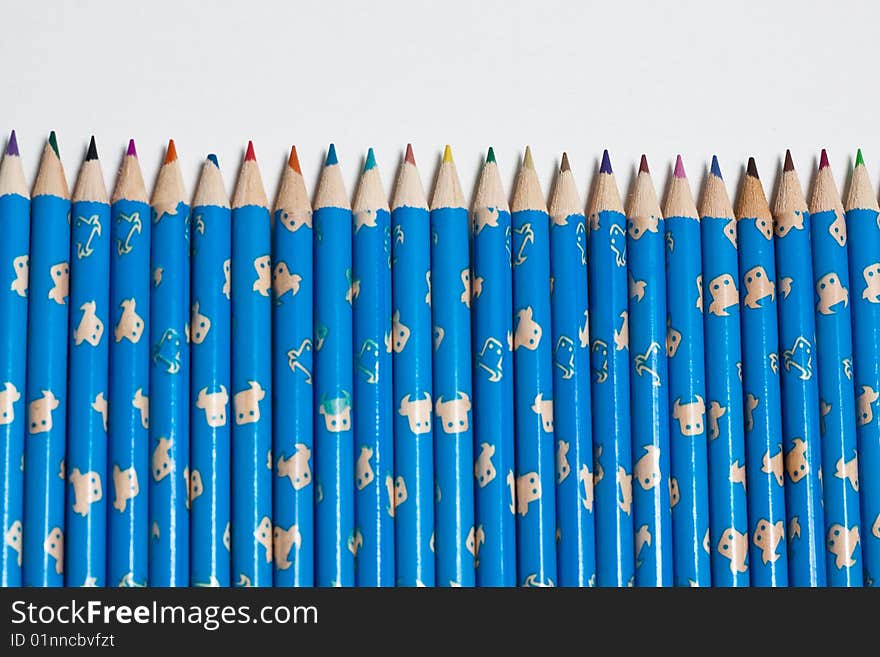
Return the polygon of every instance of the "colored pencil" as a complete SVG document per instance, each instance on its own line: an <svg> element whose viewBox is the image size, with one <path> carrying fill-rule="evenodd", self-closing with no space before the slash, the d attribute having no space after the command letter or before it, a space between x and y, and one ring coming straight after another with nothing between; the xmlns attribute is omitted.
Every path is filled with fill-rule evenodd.
<svg viewBox="0 0 880 657"><path fill-rule="evenodd" d="M627 256L626 249L626 220L607 150L603 156L587 213L590 232L588 266L589 280L593 282L589 289L589 329L591 357L593 407L603 411L591 414L593 442L597 580L599 586L633 586L635 574L632 505L632 455L630 437L630 405Z"/></svg>
<svg viewBox="0 0 880 657"><path fill-rule="evenodd" d="M66 471L69 483L65 535L65 585L70 586L105 586L107 503L105 495L107 456L109 312L110 208L95 141L92 137L73 192L71 213L72 227L70 266L69 366Z"/></svg>
<svg viewBox="0 0 880 657"><path fill-rule="evenodd" d="M737 287L739 276L735 219L717 159L714 155L699 207L702 246L705 352L710 518L710 545L718 546L723 540L749 535L747 499L747 458L744 438L742 381L740 377L742 362L739 298ZM735 561L716 549L711 555L712 581L714 586L727 587L749 586L749 572L738 567L740 554L737 548ZM749 565L753 565L756 557L755 551L750 551Z"/></svg>
<svg viewBox="0 0 880 657"><path fill-rule="evenodd" d="M585 216L567 154L563 153L550 202L550 243L551 313L553 360L554 429L559 438L556 443L556 508L558 585L563 586L595 586L595 534L592 498L592 440L590 389L587 278L587 247Z"/></svg>
<svg viewBox="0 0 880 657"><path fill-rule="evenodd" d="M509 207L502 185L494 152L490 147L481 172L472 208L472 279L482 281L482 292L472 298L473 391L475 506L475 526L481 529L482 548L475 547L477 586L513 586L516 582L515 492L513 475L514 461L512 323L511 228Z"/></svg>
<svg viewBox="0 0 880 657"><path fill-rule="evenodd" d="M435 586L434 541L434 516L431 331L430 222L427 204L412 150L409 144L397 178L391 206L392 244L392 332L390 338L393 351L393 387L396 412L394 425L396 578L398 586Z"/></svg>
<svg viewBox="0 0 880 657"><path fill-rule="evenodd" d="M27 341L29 234L30 230L30 199L23 172L15 131L10 136L0 166L0 228L4 237L0 242L0 321L0 393L0 483L0 511L4 541L0 555L0 586L20 586L22 582L24 485L24 461L26 414L24 396L26 392L26 351L24 347Z"/></svg>
<svg viewBox="0 0 880 657"><path fill-rule="evenodd" d="M549 216L530 150L528 146L515 182L511 205L514 327L515 453L516 471L518 582L525 586L553 586L557 580L555 540L556 518L555 503L552 350L552 328L550 304Z"/></svg>
<svg viewBox="0 0 880 657"><path fill-rule="evenodd" d="M744 428L747 450L748 513L752 529L750 551L750 585L755 586L788 586L788 564L786 547L780 388L778 358L778 326L776 300L776 271L772 238L772 218L754 161L750 159L735 207L739 269L741 273L741 331Z"/></svg>
<svg viewBox="0 0 880 657"><path fill-rule="evenodd" d="M473 459L473 434L471 426L472 395L470 311L472 295L481 288L482 281L473 280L470 266L468 212L450 147L446 145L430 205L431 243L432 315L434 342L433 387L435 402L435 440L434 448L436 501L435 526L436 581L439 586L474 586L480 532L474 523L474 481L471 475Z"/></svg>
<svg viewBox="0 0 880 657"><path fill-rule="evenodd" d="M231 214L227 195L216 156L210 154L204 163L194 197L192 212L191 325L191 377L190 400L191 407L190 462L193 470L200 473L203 494L191 500L190 555L191 584L195 586L229 586L231 573L230 510L231 496L230 443L231 425L229 412L231 308L230 304L231 244ZM153 269L153 285L158 287L162 285L163 272Z"/></svg>
<svg viewBox="0 0 880 657"><path fill-rule="evenodd" d="M782 435L786 475L785 489L789 536L788 551L790 584L794 586L824 586L826 581L823 548L824 521L820 484L821 454L819 440L819 402L817 378L815 368L815 324L813 316L812 263L805 255L811 251L810 215L789 152L787 152L782 175L773 209L778 297L779 331L779 362L782 396Z"/></svg>
<svg viewBox="0 0 880 657"><path fill-rule="evenodd" d="M880 472L880 416L877 403L880 396L880 359L876 358L876 350L880 340L880 224L877 219L880 211L860 149L858 150L846 203L846 217L848 241L854 360L854 389L857 407L856 416L859 466L865 475L860 480L860 509L861 513L860 542L863 560L864 583L869 586L880 586L880 477L867 474Z"/></svg>
<svg viewBox="0 0 880 657"><path fill-rule="evenodd" d="M669 378L668 401L670 410L671 486L679 492L673 495L672 519L674 536L674 568L676 585L705 587L711 584L710 560L708 478L704 358L703 305L700 223L682 161L678 155L665 204L668 329L667 344ZM728 559L731 570L746 571L747 537L733 534L733 540L727 539L717 545L718 552Z"/></svg>
<svg viewBox="0 0 880 657"><path fill-rule="evenodd" d="M358 544L355 527L354 490L354 442L352 426L353 357L352 297L354 289L352 278L352 214L343 183L335 147L330 144L313 203L314 239L314 289L321 292L314 297L315 394L316 410L321 419L316 419L315 438L316 489L315 494L315 584L319 586L354 586L354 546Z"/></svg>
<svg viewBox="0 0 880 657"><path fill-rule="evenodd" d="M148 532L148 491L140 492L140 481L148 482L149 420L150 379L148 370L150 335L150 262L151 232L150 209L134 141L130 140L116 182L111 201L110 318L113 328L113 338L109 342L108 473L112 482L113 497L108 508L107 581L110 586L145 586L147 582Z"/></svg>
<svg viewBox="0 0 880 657"><path fill-rule="evenodd" d="M392 359L390 345L385 339L391 332L391 243L390 210L373 151L369 149L354 199L353 216L353 280L358 282L358 292L353 301L353 328L356 371L354 381L354 414L358 419L354 429L356 502L356 526L362 537L355 556L357 586L393 586L395 581L394 562L394 495Z"/></svg>
<svg viewBox="0 0 880 657"><path fill-rule="evenodd" d="M853 359L849 267L844 209L829 164L827 154L823 148L809 206L812 246L812 261L816 295L815 320L819 402L822 416L820 431L822 475L819 492L822 496L825 522L827 583L831 586L863 586L859 520L859 489L855 402L853 382Z"/></svg>
<svg viewBox="0 0 880 657"><path fill-rule="evenodd" d="M150 507L150 557L149 572L151 586L187 586L190 582L190 500L202 495L204 485L201 471L190 465L189 403L179 403L188 396L190 375L189 337L199 340L205 331L197 312L190 320L190 271L189 267L190 209L186 197L174 142L170 139L151 199L152 239L150 262L151 279L150 328L150 395L149 440L151 475L149 479Z"/></svg>
<svg viewBox="0 0 880 657"><path fill-rule="evenodd" d="M271 404L272 394L271 353L271 245L270 212L252 142L249 142L231 203L232 213L231 385L234 422L232 426L232 487L248 494L232 496L232 572L235 586L271 586L273 582L272 471L272 425Z"/></svg>
<svg viewBox="0 0 880 657"><path fill-rule="evenodd" d="M632 451L634 460L633 509L636 560L635 585L641 587L671 586L673 581L672 528L669 485L670 469L669 409L666 391L668 384L668 366L665 348L666 320L665 224L650 174L647 159L643 154L627 207L627 239L629 290L629 336L632 353L630 381L631 391L631 419Z"/></svg>
<svg viewBox="0 0 880 657"><path fill-rule="evenodd" d="M59 157L56 136L52 131L44 148L37 177L32 190L30 267L28 317L30 338L27 343L28 438L25 444L25 490L23 556L23 586L63 586L65 491L64 469L67 401L67 342L70 239L70 196L67 180Z"/></svg>
<svg viewBox="0 0 880 657"><path fill-rule="evenodd" d="M273 332L273 452L276 470L273 480L273 540L274 584L278 586L311 586L314 582L314 557L313 486L310 459L314 447L313 436L312 353L313 305L312 271L313 255L312 212L295 145L284 169L275 202L273 241L273 302L272 310Z"/></svg>

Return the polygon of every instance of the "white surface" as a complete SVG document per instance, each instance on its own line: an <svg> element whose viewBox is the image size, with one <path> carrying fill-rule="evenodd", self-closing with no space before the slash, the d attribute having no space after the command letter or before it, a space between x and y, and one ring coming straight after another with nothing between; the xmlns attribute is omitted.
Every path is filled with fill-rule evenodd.
<svg viewBox="0 0 880 657"><path fill-rule="evenodd" d="M0 9L0 133L16 127L30 180L48 130L57 129L64 163L72 183L91 132L96 134L109 189L129 135L135 137L150 187L168 137L175 138L190 192L205 153L217 152L230 191L248 138L253 138L269 196L273 195L290 143L297 143L307 183L313 188L328 141L336 142L350 195L368 146L374 146L388 192L407 141L412 141L426 188L430 190L444 143L452 144L466 194L470 195L487 146L494 145L508 192L524 143L531 143L546 194L562 149L568 150L582 196L607 145L624 194L641 151L647 152L658 187L664 188L676 151L682 153L693 183L698 186L712 152L718 153L730 192L734 192L747 157L755 154L766 185L774 182L784 149L790 145L805 186L821 146L828 147L838 184L843 184L857 146L862 146L875 185L880 168L876 32L880 5L869 0L684 2L442 0L438 2L337 0L323 2L179 0L49 2L45 0L3 0Z"/></svg>

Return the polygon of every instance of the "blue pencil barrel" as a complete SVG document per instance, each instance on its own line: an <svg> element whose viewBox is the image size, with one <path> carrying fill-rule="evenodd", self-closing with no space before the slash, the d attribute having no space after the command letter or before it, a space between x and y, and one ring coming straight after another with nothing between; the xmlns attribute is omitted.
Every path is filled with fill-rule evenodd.
<svg viewBox="0 0 880 657"><path fill-rule="evenodd" d="M865 585L880 586L880 478L876 475L880 470L880 413L877 402L880 397L880 359L876 358L877 346L880 342L880 226L877 209L869 208L852 208L846 214L849 253L850 299L852 306L852 329L854 360L854 389L857 407L858 458L860 471L863 475L860 479L861 528L860 533Z"/></svg>
<svg viewBox="0 0 880 657"><path fill-rule="evenodd" d="M190 329L194 338L191 348L191 377L190 400L191 406L190 461L192 470L199 471L203 492L191 502L190 552L191 581L194 586L230 586L231 561L230 522L231 471L230 466L230 440L231 424L230 405L231 263L231 217L229 206L199 205L192 208L192 256L191 289L192 315Z"/></svg>
<svg viewBox="0 0 880 657"><path fill-rule="evenodd" d="M589 215L590 229L588 265L590 285L589 291L592 388L593 408L601 410L592 415L593 454L594 464L592 475L594 482L597 578L598 586L626 586L634 582L634 541L632 511L632 456L630 440L630 394L628 338L628 293L625 218L620 211L604 210Z"/></svg>
<svg viewBox="0 0 880 657"><path fill-rule="evenodd" d="M475 526L482 529L483 544L477 555L476 582L478 586L514 586L516 581L515 493L513 484L514 458L512 325L511 217L506 208L475 208L472 220L472 280L482 280L482 293L474 296L472 303L473 392L475 507Z"/></svg>
<svg viewBox="0 0 880 657"><path fill-rule="evenodd" d="M627 238L629 301L628 309L630 326L629 341L632 354L630 379L631 401L631 425L633 464L633 522L635 530L635 585L641 587L671 586L673 577L672 524L670 504L670 447L668 397L668 366L665 346L666 332L666 282L664 240L665 224L662 216L635 216L627 218Z"/></svg>
<svg viewBox="0 0 880 657"><path fill-rule="evenodd" d="M274 569L274 585L279 586L312 586L314 582L314 529L313 512L314 490L311 465L313 442L313 318L313 237L311 212L284 208L275 211L273 238L273 305L272 309L273 369L273 451L275 474L273 479Z"/></svg>
<svg viewBox="0 0 880 657"><path fill-rule="evenodd" d="M392 355L385 338L391 332L391 259L390 214L387 208L378 208L368 212L354 214L353 257L353 280L357 281L359 292L353 301L353 328L356 370L354 376L354 414L358 419L354 429L356 502L356 525L363 539L356 556L356 581L358 586L393 586L395 582L394 561L394 496Z"/></svg>
<svg viewBox="0 0 880 657"><path fill-rule="evenodd" d="M738 240L738 257L740 273L741 329L744 430L747 449L748 512L751 529L750 560L750 585L755 586L788 586L788 565L786 545L783 453L782 448L781 403L778 355L778 330L776 300L776 271L770 221L768 217L740 217L736 225Z"/></svg>
<svg viewBox="0 0 880 657"><path fill-rule="evenodd" d="M431 262L433 334L434 338L433 388L435 400L434 447L436 497L435 526L436 578L439 587L452 585L470 587L475 585L475 568L484 530L474 524L473 433L471 427L472 396L470 310L472 294L481 289L482 281L472 279L469 256L468 211L464 208L444 208L431 210Z"/></svg>
<svg viewBox="0 0 880 657"><path fill-rule="evenodd" d="M553 216L550 231L550 276L553 283L551 295L551 312L553 359L554 430L556 437L556 524L560 534L557 546L558 585L563 586L594 586L596 578L595 537L593 512L592 451L587 280L586 228L584 215L579 212L566 216Z"/></svg>
<svg viewBox="0 0 880 657"><path fill-rule="evenodd" d="M392 235L392 323L390 340L393 351L393 384L396 412L394 422L396 581L399 586L435 586L434 542L434 501L432 378L431 357L432 353L430 259L430 223L428 210L422 207L400 206L391 211Z"/></svg>
<svg viewBox="0 0 880 657"><path fill-rule="evenodd" d="M67 351L70 238L70 201L66 198L44 194L35 196L31 204L32 229L29 268L29 339L27 343L27 374L28 426L24 457L28 465L25 475L25 497L24 556L23 586L55 587L64 585L65 474L64 470L67 402Z"/></svg>
<svg viewBox="0 0 880 657"><path fill-rule="evenodd" d="M272 386L271 363L271 259L270 215L267 207L246 205L232 209L231 377L233 421L232 430L232 489L248 493L232 495L232 566L233 584L237 586L272 586L273 529L272 524L272 429L271 404Z"/></svg>
<svg viewBox="0 0 880 657"><path fill-rule="evenodd" d="M549 218L544 210L524 210L512 212L512 239L514 331L515 449L516 473L518 582L522 585L554 585L557 580L555 539L556 525L554 465L553 390L552 361L552 329L550 303Z"/></svg>
<svg viewBox="0 0 880 657"><path fill-rule="evenodd" d="M324 207L315 210L313 216L315 235L314 258L315 284L314 312L315 320L315 401L317 414L315 418L315 522L316 532L315 555L315 585L320 586L351 586L355 584L353 547L357 544L355 529L354 490L355 486L352 399L353 384L352 359L353 343L351 295L352 236L351 231L352 216L350 209L338 207Z"/></svg>
<svg viewBox="0 0 880 657"><path fill-rule="evenodd" d="M20 586L22 582L22 560L29 558L23 553L24 469L25 429L27 424L26 401L26 357L28 306L28 270L30 222L30 199L14 192L0 195L0 227L3 237L0 242L0 339L0 437L0 515L4 542L0 554L0 587Z"/></svg>
<svg viewBox="0 0 880 657"><path fill-rule="evenodd" d="M709 478L710 524L710 546L719 546L727 533L727 538L750 535L747 502L747 462L743 418L743 383L740 376L742 364L739 297L737 286L739 271L736 237L736 220L732 217L701 217L705 349L706 391ZM747 586L751 583L748 571L718 550L711 554L712 584L721 587ZM755 556L752 551L749 566L754 568Z"/></svg>
<svg viewBox="0 0 880 657"><path fill-rule="evenodd" d="M68 412L66 470L68 485L65 537L65 585L70 586L105 586L107 501L105 497L107 456L108 384L108 341L112 336L109 315L109 269L111 238L110 205L102 202L78 201L73 203L71 214L70 293Z"/></svg>
<svg viewBox="0 0 880 657"><path fill-rule="evenodd" d="M850 283L846 223L841 209L810 214L813 271L815 282L816 363L818 367L818 385L821 441L822 487L818 490L823 499L825 542L825 561L828 586L863 586L863 565L860 533L858 451L857 447L855 398L853 379L853 346ZM878 472L868 470L866 479L879 476ZM876 349L867 356L875 360L878 356Z"/></svg>
<svg viewBox="0 0 880 657"><path fill-rule="evenodd" d="M148 465L150 410L150 374L148 370L150 337L150 255L151 233L150 206L144 201L118 200L111 205L110 317L113 332L109 344L108 475L107 494L112 496L108 501L107 584L111 586L146 586L148 575Z"/></svg>
<svg viewBox="0 0 880 657"><path fill-rule="evenodd" d="M205 335L196 311L190 319L190 298L189 243L190 207L181 201L173 208L155 205L152 210L152 244L150 264L150 396L149 441L150 472L149 481L150 502L149 543L150 547L149 576L151 586L188 586L190 582L190 497L197 499L204 491L203 472L191 465L188 402L190 370L189 340L198 341Z"/></svg>
<svg viewBox="0 0 880 657"><path fill-rule="evenodd" d="M670 427L671 459L671 501L675 551L674 558L675 582L677 586L707 586L711 585L708 492L708 466L707 462L703 311L700 223L695 217L666 216L666 247L668 324L667 343L669 379L668 400L671 418ZM718 546L719 552L732 554L725 542ZM734 567L744 573L746 565L738 562ZM734 534L734 540L747 541L747 537ZM744 560L746 550L735 550Z"/></svg>
<svg viewBox="0 0 880 657"><path fill-rule="evenodd" d="M810 214L805 209L775 217L776 282L779 323L779 362L782 397L782 447L785 454L787 525L789 529L788 560L790 584L794 586L826 585L822 534L824 525L819 484L820 453L819 436L819 407L815 329L813 314L812 265L807 255L811 252Z"/></svg>

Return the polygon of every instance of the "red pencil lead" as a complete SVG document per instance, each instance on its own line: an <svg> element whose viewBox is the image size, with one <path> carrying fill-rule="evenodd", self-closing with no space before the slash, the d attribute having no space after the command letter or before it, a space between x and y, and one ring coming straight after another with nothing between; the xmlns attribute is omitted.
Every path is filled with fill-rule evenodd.
<svg viewBox="0 0 880 657"><path fill-rule="evenodd" d="M173 139L170 139L168 145L164 162L164 164L168 164L178 159L177 153L175 144Z"/></svg>
<svg viewBox="0 0 880 657"><path fill-rule="evenodd" d="M250 141L248 143L245 159L247 161L256 161L256 158L253 143L254 142Z"/></svg>
<svg viewBox="0 0 880 657"><path fill-rule="evenodd" d="M415 166L416 164L414 157L412 146L411 144L407 144L405 156L405 161Z"/></svg>
<svg viewBox="0 0 880 657"><path fill-rule="evenodd" d="M300 164L298 158L297 150L294 144L291 149L288 162L288 166L294 170L298 174L302 175Z"/></svg>

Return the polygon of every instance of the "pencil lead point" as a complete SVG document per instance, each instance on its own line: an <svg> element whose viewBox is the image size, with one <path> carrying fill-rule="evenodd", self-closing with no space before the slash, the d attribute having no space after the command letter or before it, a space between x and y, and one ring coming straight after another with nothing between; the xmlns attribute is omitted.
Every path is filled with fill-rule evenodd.
<svg viewBox="0 0 880 657"><path fill-rule="evenodd" d="M98 158L98 154L95 139L92 134L86 156L86 161L97 160Z"/></svg>
<svg viewBox="0 0 880 657"><path fill-rule="evenodd" d="M600 169L600 173L608 174L612 174L613 172L610 160L609 152L606 148L603 152L603 154Z"/></svg>
<svg viewBox="0 0 880 657"><path fill-rule="evenodd" d="M495 151L494 153L494 148L490 146L488 150L486 159L486 163L497 163L496 160Z"/></svg>
<svg viewBox="0 0 880 657"><path fill-rule="evenodd" d="M794 166L791 154L790 149L786 149L783 171L794 171Z"/></svg>
<svg viewBox="0 0 880 657"><path fill-rule="evenodd" d="M371 146L368 150L363 171L365 172L370 170L376 167L377 165L373 148Z"/></svg>
<svg viewBox="0 0 880 657"><path fill-rule="evenodd" d="M137 154L136 147L134 139L130 139L128 145L127 151L126 152L126 156L132 156L137 158Z"/></svg>
<svg viewBox="0 0 880 657"><path fill-rule="evenodd" d="M9 138L6 150L6 155L10 155L17 156L20 154L15 130L12 130Z"/></svg>
<svg viewBox="0 0 880 657"><path fill-rule="evenodd" d="M169 142L167 147L166 154L164 161L164 164L168 164L177 160L178 157L175 143L173 139L169 139Z"/></svg>
<svg viewBox="0 0 880 657"><path fill-rule="evenodd" d="M747 165L747 175L759 180L759 175L757 170L756 163L754 157L749 157Z"/></svg>
<svg viewBox="0 0 880 657"><path fill-rule="evenodd" d="M565 172L571 170L570 164L567 152L563 152L562 157L560 169L561 172Z"/></svg>
<svg viewBox="0 0 880 657"><path fill-rule="evenodd" d="M447 144L445 147L443 157L443 162L448 163L454 163L451 147Z"/></svg>
<svg viewBox="0 0 880 657"><path fill-rule="evenodd" d="M253 143L252 141L248 141L247 149L246 152L245 161L256 161L256 158Z"/></svg>
<svg viewBox="0 0 880 657"><path fill-rule="evenodd" d="M687 178L685 171L682 158L680 154L677 155L674 169L674 178Z"/></svg>
<svg viewBox="0 0 880 657"><path fill-rule="evenodd" d="M302 175L301 168L298 157L296 146L292 145L290 153L288 160L288 166L292 169L298 174Z"/></svg>
<svg viewBox="0 0 880 657"><path fill-rule="evenodd" d="M216 154L211 153L207 156L207 160L210 161L213 165L219 169L219 162L217 157Z"/></svg>
<svg viewBox="0 0 880 657"><path fill-rule="evenodd" d="M645 154L642 154L640 160L639 173L643 173L650 174L648 162Z"/></svg>
<svg viewBox="0 0 880 657"><path fill-rule="evenodd" d="M821 151L819 168L820 170L828 167L829 165L828 155L827 154L826 149L823 148Z"/></svg>
<svg viewBox="0 0 880 657"><path fill-rule="evenodd" d="M861 148L857 149L857 150L855 166L863 165L865 164L863 158Z"/></svg>
<svg viewBox="0 0 880 657"><path fill-rule="evenodd" d="M711 164L711 174L722 180L723 180L722 172L721 172L717 157L717 156L713 154Z"/></svg>
<svg viewBox="0 0 880 657"><path fill-rule="evenodd" d="M535 170L535 167L531 151L530 146L526 145L525 151L522 165L524 169Z"/></svg>
<svg viewBox="0 0 880 657"><path fill-rule="evenodd" d="M335 144L331 143L329 146L325 162L325 166L329 166L338 164L338 160L336 151Z"/></svg>
<svg viewBox="0 0 880 657"><path fill-rule="evenodd" d="M412 147L412 146L409 142L406 147L405 158L405 162L409 163L415 166L416 164Z"/></svg>
<svg viewBox="0 0 880 657"><path fill-rule="evenodd" d="M59 148L58 146L56 134L54 130L49 133L48 143L54 152L55 152L56 156L60 158Z"/></svg>

